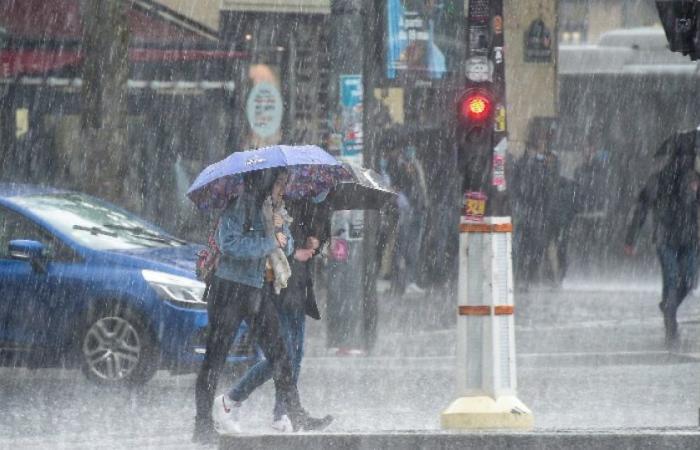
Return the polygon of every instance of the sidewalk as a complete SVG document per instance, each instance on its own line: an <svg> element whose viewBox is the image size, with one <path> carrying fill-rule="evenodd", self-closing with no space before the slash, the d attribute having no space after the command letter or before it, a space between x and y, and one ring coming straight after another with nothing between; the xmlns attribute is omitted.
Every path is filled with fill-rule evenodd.
<svg viewBox="0 0 700 450"><path fill-rule="evenodd" d="M345 434L314 434L287 436L247 436L223 439L219 448L235 450L272 448L280 450L288 449L323 450L329 449L340 450L384 450L425 449L462 450L466 448L485 450L500 450L504 449L535 450L549 449L554 450L586 449L599 450L666 449L683 450L700 448L700 433L695 430L676 430L652 429L651 430L617 431L588 433L579 431L563 431L524 433L483 433L474 432L466 434L425 432L401 433Z"/></svg>
<svg viewBox="0 0 700 450"><path fill-rule="evenodd" d="M658 307L661 287L651 283L613 284L609 283L594 285L576 282L557 290L547 288L533 289L526 293L515 293L516 349L519 358L531 359L541 355L553 354L572 358L579 354L584 361L592 361L590 355L621 355L628 360L647 355L654 360L667 354L663 344L664 331L662 317ZM454 295L443 289L428 291L425 295L405 295L399 298L390 296L383 290L379 290L379 337L372 356L433 357L451 357L455 354L456 320ZM678 316L681 332L681 346L679 351L684 357L700 358L700 293L696 292L688 297L679 310ZM307 356L330 356L325 347L325 321L308 320ZM325 296L321 294L319 298L323 310Z"/></svg>

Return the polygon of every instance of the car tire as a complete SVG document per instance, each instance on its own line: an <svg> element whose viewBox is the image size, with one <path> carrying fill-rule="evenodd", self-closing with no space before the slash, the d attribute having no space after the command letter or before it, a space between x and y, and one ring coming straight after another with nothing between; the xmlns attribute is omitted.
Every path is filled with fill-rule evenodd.
<svg viewBox="0 0 700 450"><path fill-rule="evenodd" d="M148 382L154 375L159 366L157 341L151 330L146 326L144 321L137 313L125 307L101 307L88 315L88 320L81 336L79 349L82 371L88 379L99 384L111 386L139 386Z"/></svg>

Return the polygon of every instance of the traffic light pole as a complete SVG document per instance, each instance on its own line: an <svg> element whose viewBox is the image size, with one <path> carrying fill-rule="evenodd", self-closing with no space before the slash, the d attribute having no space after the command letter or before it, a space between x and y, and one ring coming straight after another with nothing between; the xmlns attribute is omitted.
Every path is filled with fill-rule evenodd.
<svg viewBox="0 0 700 450"><path fill-rule="evenodd" d="M460 164L463 175L464 208L460 222L457 348L457 375L458 397L441 415L442 427L450 429L495 429L532 428L532 412L517 398L512 263L512 228L505 172L505 163L507 146L503 0L470 0L467 21L466 89L458 102L459 125L456 133Z"/></svg>

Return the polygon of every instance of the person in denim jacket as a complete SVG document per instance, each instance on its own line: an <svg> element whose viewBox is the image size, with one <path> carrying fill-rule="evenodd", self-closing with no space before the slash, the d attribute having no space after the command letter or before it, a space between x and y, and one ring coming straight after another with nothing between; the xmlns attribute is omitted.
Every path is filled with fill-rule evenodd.
<svg viewBox="0 0 700 450"><path fill-rule="evenodd" d="M302 408L293 375L292 364L280 330L279 318L273 304L261 295L264 280L267 257L279 247L291 253L293 244L287 228L276 232L273 225L281 219L273 217L271 209L262 207L274 188L283 191L287 181L287 173L278 169L246 173L244 192L234 199L221 215L216 240L222 254L219 264L213 279L207 305L209 322L205 357L197 378L195 393L196 403L195 427L193 441L206 442L214 439L214 429L221 434L239 434L238 414L239 408L234 407L232 400L225 395L214 398L220 372L223 368L234 334L244 319L250 326L253 341L261 347L265 356L273 364L273 379L277 390L287 406L290 419L295 430L313 428L314 420Z"/></svg>
<svg viewBox="0 0 700 450"><path fill-rule="evenodd" d="M292 235L295 239L295 249L292 255L288 256L291 269L291 276L288 281L288 286L277 295L270 281L263 289L264 293L276 307L280 320L282 332L292 361L294 382L298 382L303 355L306 315L318 320L320 316L313 290L311 260L317 253L323 242L327 240L330 234L330 211L313 201L303 200L290 203L290 209L294 219L290 226ZM231 399L241 402L260 386L272 378L273 367L269 360L262 360L247 371L229 393ZM288 415L287 406L277 390L273 415L272 428L280 432L289 432L293 430L293 426ZM332 415L327 415L314 424L315 429L324 428L333 421Z"/></svg>

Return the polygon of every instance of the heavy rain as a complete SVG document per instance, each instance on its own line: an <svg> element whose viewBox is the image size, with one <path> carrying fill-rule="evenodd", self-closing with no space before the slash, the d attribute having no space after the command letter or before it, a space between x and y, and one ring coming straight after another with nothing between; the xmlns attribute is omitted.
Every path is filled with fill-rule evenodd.
<svg viewBox="0 0 700 450"><path fill-rule="evenodd" d="M404 448L700 448L700 297L699 276L700 130L700 1L675 0L0 0L0 449L209 448L399 449Z"/></svg>

